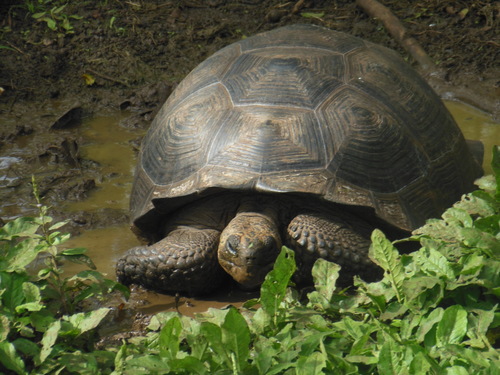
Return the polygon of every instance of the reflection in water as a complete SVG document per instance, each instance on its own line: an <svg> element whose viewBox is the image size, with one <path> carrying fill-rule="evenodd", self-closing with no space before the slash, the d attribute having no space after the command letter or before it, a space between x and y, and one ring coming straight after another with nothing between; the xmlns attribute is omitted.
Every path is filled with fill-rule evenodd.
<svg viewBox="0 0 500 375"><path fill-rule="evenodd" d="M105 180L98 184L99 189L93 192L89 198L82 202L72 203L67 206L67 210L93 210L105 207L128 209L128 199L131 188L135 163L135 155L128 141L137 137L140 133L123 129L118 124L121 114L117 114L115 118L105 117L94 118L84 124L83 134L87 141L82 148L83 157L98 161L102 166ZM98 229L87 232L71 240L68 247L88 247L88 253L96 264L99 271L103 272L109 278L114 278L114 268L117 260L123 251L139 244L127 226ZM490 163L492 146L500 143L500 124L496 123L485 114L473 108L457 102L447 102L446 105L453 114L465 135L469 139L484 141L486 153L484 166L487 173L491 173ZM209 300L197 300L181 298L179 310L182 314L191 315L195 312L203 311L210 307L221 307L229 303L244 301L255 296L244 292L236 292L232 294L222 294L218 296L211 296ZM150 303L143 308L144 312L150 313L175 309L175 301L173 297L160 295L153 293L147 293L146 298ZM72 265L70 271L77 271Z"/></svg>

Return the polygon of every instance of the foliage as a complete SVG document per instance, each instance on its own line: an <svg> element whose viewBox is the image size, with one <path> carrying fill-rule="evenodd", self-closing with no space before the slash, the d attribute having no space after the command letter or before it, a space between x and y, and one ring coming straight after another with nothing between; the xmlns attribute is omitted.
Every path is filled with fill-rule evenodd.
<svg viewBox="0 0 500 375"><path fill-rule="evenodd" d="M48 10L47 10L33 14L32 17L37 20L46 22L48 28L53 31L57 31L62 32L66 34L71 34L74 32L71 24L70 19L82 19L82 16L72 15L68 15L62 12L67 5L67 4L60 6L56 6Z"/></svg>
<svg viewBox="0 0 500 375"><path fill-rule="evenodd" d="M52 223L52 218L47 215L47 208L40 203L36 184L33 180L34 189L39 213L38 217L22 217L8 223L0 229L0 370L7 369L14 373L21 374L33 372L39 374L51 373L75 367L74 361L81 362L82 350L92 344L94 330L110 311L107 307L87 312L76 312L82 301L92 298L101 299L114 290L119 290L128 294L127 289L113 281L104 279L100 273L92 270L83 271L74 276L64 278L59 263L64 260L82 263L94 268L93 263L84 253L84 249L78 248L59 251L57 247L69 238L69 234L63 234L58 231L66 222ZM111 364L115 354L95 351L84 365L88 368L96 367L98 362ZM26 270L34 260L43 258L41 269L34 275Z"/></svg>
<svg viewBox="0 0 500 375"><path fill-rule="evenodd" d="M195 319L168 312L156 315L150 325L151 332L147 337L122 345L115 360L116 370L126 374L166 373L179 374L316 374L322 373L355 374L497 374L500 367L500 352L493 346L499 342L500 313L499 305L500 286L500 154L496 148L493 164L496 175L482 178L479 182L481 190L469 194L443 214L443 219L430 221L409 240L420 240L422 248L414 253L401 255L379 230L373 231L370 258L384 270L383 280L371 283L356 280L356 293L337 292L335 285L341 267L320 259L316 262L313 271L316 290L308 294L307 303L300 303L296 291L288 287L295 265L292 251L284 248L275 265L262 286L260 299L246 304L246 309L211 310Z"/></svg>

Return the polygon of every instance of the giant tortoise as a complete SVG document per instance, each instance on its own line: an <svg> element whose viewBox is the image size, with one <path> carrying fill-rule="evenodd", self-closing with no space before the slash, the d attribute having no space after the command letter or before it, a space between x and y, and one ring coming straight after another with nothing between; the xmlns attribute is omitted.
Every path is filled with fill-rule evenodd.
<svg viewBox="0 0 500 375"><path fill-rule="evenodd" d="M131 196L132 229L150 245L132 248L118 261L117 276L125 284L135 283L163 293L205 293L217 288L228 274L244 288L254 288L262 282L284 244L294 250L300 270L305 276L318 257L338 263L345 269L361 274L374 266L367 257L370 231L382 222L395 228L411 230L423 224L427 218L438 216L464 193L473 189L473 182L483 171L472 155L459 128L439 98L420 76L393 51L346 34L311 25L294 25L276 29L233 43L205 60L182 81L157 114L142 144Z"/></svg>

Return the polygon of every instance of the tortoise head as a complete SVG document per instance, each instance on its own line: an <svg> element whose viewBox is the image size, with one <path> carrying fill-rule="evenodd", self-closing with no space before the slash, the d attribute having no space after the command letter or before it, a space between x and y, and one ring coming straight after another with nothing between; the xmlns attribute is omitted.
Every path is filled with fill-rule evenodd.
<svg viewBox="0 0 500 375"><path fill-rule="evenodd" d="M252 212L244 212L236 215L228 224L221 234L218 252L218 256L219 262L226 272L230 275L245 289L253 289L259 286L263 281L266 275L272 268L281 248L281 238L278 229L277 223L272 219L264 214Z"/></svg>

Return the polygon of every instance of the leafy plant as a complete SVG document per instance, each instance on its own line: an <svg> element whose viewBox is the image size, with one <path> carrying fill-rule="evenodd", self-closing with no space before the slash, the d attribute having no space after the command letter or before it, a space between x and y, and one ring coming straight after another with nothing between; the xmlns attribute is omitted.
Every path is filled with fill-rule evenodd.
<svg viewBox="0 0 500 375"><path fill-rule="evenodd" d="M67 5L67 4L60 6L56 6L48 10L33 14L32 17L40 21L44 21L51 30L63 32L67 34L73 33L73 27L70 22L70 19L82 19L82 16L72 15L67 15L62 12Z"/></svg>
<svg viewBox="0 0 500 375"><path fill-rule="evenodd" d="M39 217L22 217L8 223L0 229L0 370L5 369L18 374L29 373L33 368L37 374L58 372L65 368L75 367L73 361L82 359L82 349L92 344L93 331L109 312L109 307L87 312L77 312L80 303L92 297L100 299L115 290L119 290L127 295L128 289L113 281L104 279L100 273L92 270L83 271L74 276L64 278L59 263L64 260L87 264L90 268L95 268L89 258L84 254L85 250L80 248L59 251L57 247L69 238L69 234L63 234L57 230L67 223L63 222L52 224L52 218L47 215L47 208L41 204L36 184L33 179L34 192L39 212ZM96 351L85 365L89 368L100 362L112 362L114 355ZM41 256L44 264L35 276L25 271L33 261Z"/></svg>

